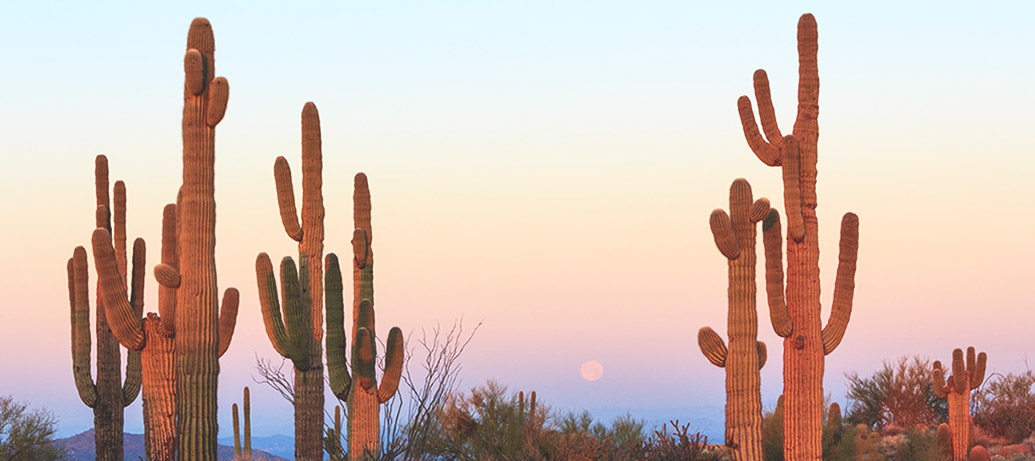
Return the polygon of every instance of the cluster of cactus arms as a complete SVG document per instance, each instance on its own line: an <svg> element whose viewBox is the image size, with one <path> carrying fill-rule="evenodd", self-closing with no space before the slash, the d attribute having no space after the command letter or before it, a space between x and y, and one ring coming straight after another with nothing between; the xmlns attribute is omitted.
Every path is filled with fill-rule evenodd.
<svg viewBox="0 0 1035 461"><path fill-rule="evenodd" d="M816 194L819 80L817 62L817 32L815 18L805 13L798 22L799 80L798 87L798 110L792 134L782 135L777 125L766 74L762 69L754 73L754 86L764 140L756 123L749 98L743 95L737 102L745 137L752 150L766 165L782 167L785 209L788 223L787 242L787 281L784 287L780 221L777 211L773 209L763 222L763 237L766 260L766 286L772 324L777 335L784 338L784 351L785 441L784 450L786 459L817 460L821 458L821 449L824 356L833 351L842 340L851 315L858 244L858 216L847 212L842 219L839 260L829 321L823 328L821 319L818 224L816 214Z"/></svg>
<svg viewBox="0 0 1035 461"><path fill-rule="evenodd" d="M379 406L390 399L397 391L403 363L403 343L401 330L394 326L389 333L384 361L384 371L379 387L376 374L377 352L376 348L373 287L373 262L370 194L366 174L360 173L355 176L354 202L353 264L353 286L354 290L352 340L348 364L346 360L346 341L344 327L344 301L341 271L336 254L330 253L326 257L327 368L331 388L337 398L348 402L347 436L349 459L360 459L379 454Z"/></svg>
<svg viewBox="0 0 1035 461"><path fill-rule="evenodd" d="M249 388L246 386L243 391L243 400L242 404L243 408L243 446L242 444L241 429L238 404L234 403L232 406L232 417L234 436L234 444L235 460L240 461L251 461L252 457L250 415L250 395Z"/></svg>
<svg viewBox="0 0 1035 461"><path fill-rule="evenodd" d="M121 460L123 456L123 434L124 408L135 400L141 388L141 354L133 349L127 352L126 381L122 382L119 344L113 335L105 313L110 309L101 296L103 279L98 282L96 308L97 375L96 383L91 375L91 355L90 310L87 254L84 247L78 246L67 264L71 322L71 345L74 379L80 398L94 413L96 455L98 460ZM113 250L113 269L115 274L111 283L119 283L125 292L127 275L126 238L126 190L123 181L116 181L114 188L114 209L109 207L108 163L105 156L98 155L95 162L96 218L95 227L104 229L109 247L113 245L111 234L115 236L114 245L118 247L116 264ZM138 328L143 306L143 240L137 239L134 245L132 284L134 295L132 306ZM114 211L114 228L111 221L110 209Z"/></svg>
<svg viewBox="0 0 1035 461"><path fill-rule="evenodd" d="M766 349L764 343L757 341L758 319L756 308L756 285L755 281L757 224L770 213L770 202L763 197L753 202L751 187L745 179L737 179L730 185L729 214L720 209L713 210L710 219L710 225L718 250L728 259L728 347L712 328L704 327L699 330L698 339L699 345L706 358L713 364L726 369L726 411L725 442L735 460L759 460L763 459L762 440L762 412L759 371L766 361Z"/></svg>
<svg viewBox="0 0 1035 461"><path fill-rule="evenodd" d="M296 285L289 290L285 264L295 265L287 257L281 265L284 288L283 319L277 301L277 287L269 256L265 252L259 255L256 264L257 280L266 332L276 351L284 357L292 360L294 366L295 452L296 459L318 459L322 458L323 410L324 405L323 332L323 282L324 210L322 192L322 154L319 116L315 103L305 103L302 113L302 180L303 198L300 225L297 214L290 170L287 160L281 156L275 160L274 174L281 218L287 234L299 243L299 261L307 281L298 286L297 275L292 282Z"/></svg>
<svg viewBox="0 0 1035 461"><path fill-rule="evenodd" d="M987 356L984 352L976 355L975 347L968 347L965 362L963 351L958 348L954 350L951 367L952 375L946 380L940 361L935 361L933 369L933 388L938 397L948 399L949 422L940 426L938 432L940 446L946 447L951 446L952 460L967 460L968 451L973 444L973 433L970 415L970 393L984 382ZM971 460L975 456L971 452Z"/></svg>
<svg viewBox="0 0 1035 461"><path fill-rule="evenodd" d="M536 391L531 391L529 396L528 409L527 414L525 408L525 399L523 391L519 391L518 398L518 409L524 419L527 430L533 430L537 427L536 420L537 416L535 411L536 401Z"/></svg>
<svg viewBox="0 0 1035 461"><path fill-rule="evenodd" d="M183 121L183 178L176 204L164 209L162 261L153 271L159 284L159 316L149 316L141 328L139 311L135 311L123 283L119 283L111 261L115 260L106 228L95 229L93 243L104 302L111 303L106 315L119 342L133 350L141 350L146 359L152 398L148 404L147 419L154 422L151 431L165 431L169 421L175 421L175 451L177 459L212 460L217 456L217 404L218 357L229 347L236 321L240 293L234 288L226 289L220 309L215 268L214 130L225 113L229 89L225 78L214 78L214 39L209 21L199 17L191 23L184 62L185 78Z"/></svg>
<svg viewBox="0 0 1035 461"><path fill-rule="evenodd" d="M336 404L335 408L333 426L326 428L326 433L324 439L324 448L327 453L328 457L331 461L342 461L347 457L341 442L342 438L341 407Z"/></svg>

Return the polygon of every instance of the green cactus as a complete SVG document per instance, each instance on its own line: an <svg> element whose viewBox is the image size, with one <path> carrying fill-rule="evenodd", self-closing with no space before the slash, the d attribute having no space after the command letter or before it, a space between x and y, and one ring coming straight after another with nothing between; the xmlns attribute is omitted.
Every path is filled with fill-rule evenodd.
<svg viewBox="0 0 1035 461"><path fill-rule="evenodd" d="M141 360L139 351L128 350L125 382L121 377L121 358L118 344L109 326L106 312L108 308L101 297L101 280L97 281L98 298L96 304L97 376L96 384L91 375L90 352L91 345L87 254L85 248L81 246L75 249L67 264L69 296L71 312L71 338L74 380L81 400L94 411L96 456L98 460L121 460L123 455L123 436L124 408L135 400L141 388ZM109 214L108 164L105 156L99 155L95 158L96 226L115 235L114 245L118 246L115 282L126 288L127 271L126 244L126 190L123 181L116 181L114 188L114 228ZM134 245L134 264L131 282L136 295L132 308L139 327L143 303L142 291L135 290L143 285L143 240L137 239ZM112 236L108 233L107 244L113 246Z"/></svg>
<svg viewBox="0 0 1035 461"><path fill-rule="evenodd" d="M953 459L960 461L967 460L968 451L973 444L974 433L970 413L970 393L984 382L987 356L985 352L975 355L975 347L968 347L965 363L962 349L957 348L953 351L952 374L946 382L940 361L935 361L933 367L933 387L937 396L948 400L949 413L948 432L939 429L939 444L944 447L951 445Z"/></svg>
<svg viewBox="0 0 1035 461"><path fill-rule="evenodd" d="M770 213L769 201L763 197L753 202L750 184L745 179L737 179L730 185L730 215L719 208L711 213L710 226L718 249L728 259L728 324L729 348L725 345L717 333L709 327L700 328L698 336L699 345L706 358L713 364L726 369L726 442L734 460L759 460L763 459L762 434L762 412L759 371L767 360L765 344L757 340L758 325L756 306L756 285L755 281L757 224Z"/></svg>
<svg viewBox="0 0 1035 461"><path fill-rule="evenodd" d="M241 429L238 406L235 402L232 406L232 415L234 438L234 444L235 460L242 461L251 461L252 457L250 417L250 395L249 388L246 386L243 391L243 403L242 401L244 419L243 424L243 447L242 444Z"/></svg>
<svg viewBox="0 0 1035 461"><path fill-rule="evenodd" d="M379 407L396 393L403 365L403 344L401 331L397 326L390 329L385 358L385 371L378 387L375 366L377 359L373 302L373 263L370 194L365 174L360 173L355 176L353 251L354 258L353 275L354 294L351 357L351 373L346 361L346 343L344 329L344 309L342 276L337 256L330 252L326 259L327 361L328 373L331 389L339 399L348 401L348 452L351 460L377 455L379 448Z"/></svg>
<svg viewBox="0 0 1035 461"><path fill-rule="evenodd" d="M291 324L286 325L268 303L276 298L276 283L272 276L272 266L266 253L260 254L257 263L257 275L264 322L268 336L279 354L292 360L294 365L295 455L296 459L319 459L322 455L323 409L324 405L323 332L323 271L324 209L322 195L322 157L319 115L315 103L305 103L302 113L303 204L300 225L297 214L289 164L283 156L275 160L274 171L279 208L285 230L290 237L298 242L300 264L308 264L308 282L302 283L298 295L305 299L284 299L284 317L296 321L304 321L307 325ZM304 309L308 312L296 312L291 309ZM282 341L286 339L293 344L289 346Z"/></svg>
<svg viewBox="0 0 1035 461"><path fill-rule="evenodd" d="M341 427L341 407L337 405L335 407L333 427L326 428L326 433L324 439L324 449L327 453L328 457L331 461L343 461L346 457L341 441L342 434Z"/></svg>

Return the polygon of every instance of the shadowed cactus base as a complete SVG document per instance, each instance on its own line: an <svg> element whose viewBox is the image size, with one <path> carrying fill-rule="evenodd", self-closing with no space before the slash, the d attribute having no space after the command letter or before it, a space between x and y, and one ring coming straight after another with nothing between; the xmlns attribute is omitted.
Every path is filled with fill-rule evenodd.
<svg viewBox="0 0 1035 461"><path fill-rule="evenodd" d="M792 133L784 136L778 127L766 72L760 69L754 73L754 87L762 129L760 133L748 96L742 96L737 103L746 141L758 158L768 166L781 167L784 189L784 204L787 217L787 283L784 287L779 215L774 210L763 224L766 265L766 289L774 331L784 339L784 453L786 459L816 461L822 458L822 417L824 356L832 352L842 340L851 315L858 244L858 216L847 212L842 220L839 260L829 321L824 328L821 320L819 256L816 185L818 149L819 76L817 62L818 36L815 18L809 13L799 19L797 36L799 58L798 109Z"/></svg>
<svg viewBox="0 0 1035 461"><path fill-rule="evenodd" d="M401 375L403 360L403 343L401 330L397 327L390 329L384 361L384 372L379 386L376 374L377 353L376 349L373 282L373 262L370 194L365 174L360 173L355 176L354 200L353 265L353 323L350 356L351 369L346 363L346 344L344 328L344 305L342 276L337 256L329 252L326 263L327 363L330 386L337 398L347 401L348 409L347 435L349 459L359 459L377 455L379 450L379 406L395 395Z"/></svg>
<svg viewBox="0 0 1035 461"><path fill-rule="evenodd" d="M70 307L73 374L79 397L94 413L96 458L100 460L121 460L123 455L123 409L135 400L141 388L141 357L139 351L128 350L125 381L122 383L119 345L109 325L107 313L109 309L101 296L103 280L98 279L96 311L97 371L96 383L91 375L90 350L91 345L88 264L85 248L80 246L75 249L67 264ZM105 229L108 247L117 246L117 263L114 248L111 267L115 274L113 282L121 285L126 291L127 275L126 240L126 190L123 181L116 181L114 188L114 217L110 211L108 164L106 156L98 155L95 160L95 192L96 196L95 227ZM136 323L139 329L143 300L143 240L137 239L134 245L134 262L132 282L136 296L132 309Z"/></svg>
<svg viewBox="0 0 1035 461"><path fill-rule="evenodd" d="M761 198L753 202L751 188L745 179L736 179L730 187L729 214L720 209L713 210L710 219L710 225L717 247L728 262L728 347L714 330L706 326L699 330L698 341L703 354L713 364L726 369L726 411L725 442L734 460L763 460L762 434L762 412L759 371L766 361L766 349L764 343L757 341L758 326L757 322L755 276L757 223L769 214L770 206L767 199Z"/></svg>

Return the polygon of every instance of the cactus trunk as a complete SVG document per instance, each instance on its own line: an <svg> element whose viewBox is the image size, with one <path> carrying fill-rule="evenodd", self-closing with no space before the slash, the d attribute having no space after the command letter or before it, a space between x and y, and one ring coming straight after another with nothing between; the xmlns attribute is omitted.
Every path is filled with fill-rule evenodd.
<svg viewBox="0 0 1035 461"><path fill-rule="evenodd" d="M939 426L939 443L946 453L951 446L952 459L959 461L967 461L968 451L973 443L973 431L969 408L970 393L984 382L987 355L983 352L977 355L974 347L968 347L965 361L963 351L957 348L953 351L952 374L946 382L940 361L935 361L933 369L933 386L936 396L947 399L949 412L948 431Z"/></svg>
<svg viewBox="0 0 1035 461"><path fill-rule="evenodd" d="M175 459L175 388L174 339L162 328L160 318L152 312L144 321L144 330L148 345L142 349L141 354L143 365L143 387L142 391L145 437L145 450L149 461L171 461Z"/></svg>

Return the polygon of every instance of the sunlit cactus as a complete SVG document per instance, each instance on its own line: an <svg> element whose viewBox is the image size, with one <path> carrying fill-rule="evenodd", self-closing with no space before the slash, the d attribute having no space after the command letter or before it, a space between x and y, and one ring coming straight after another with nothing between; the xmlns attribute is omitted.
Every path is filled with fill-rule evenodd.
<svg viewBox="0 0 1035 461"><path fill-rule="evenodd" d="M131 350L127 353L127 361L125 381L121 378L121 357L118 343L112 333L105 312L109 309L100 296L101 282L99 278L96 308L97 378L95 383L91 373L91 355L90 310L87 254L85 248L80 246L75 249L67 265L71 320L71 344L74 378L80 398L94 413L96 455L98 460L121 460L123 456L123 436L124 408L135 400L141 388L141 360L139 352ZM113 245L111 234L115 235L114 245L118 247L118 259L113 283L119 283L125 291L127 281L126 232L126 189L122 180L114 184L114 208L110 208L108 166L106 156L98 155L95 161L96 227L106 229L108 247ZM143 240L137 239L134 245L134 264L131 283L138 295L133 304L136 322L139 328L143 301L142 292L135 289L143 284ZM114 210L114 227L111 221L110 210Z"/></svg>
<svg viewBox="0 0 1035 461"><path fill-rule="evenodd" d="M315 103L305 103L302 113L302 183L303 199L300 225L296 206L289 164L282 155L275 160L274 174L281 218L287 235L298 242L300 265L307 265L307 282L295 288L299 297L289 300L286 286L282 320L279 308L275 309L277 289L269 257L265 252L259 255L257 263L257 280L266 332L276 351L281 355L292 360L294 367L295 459L321 459L323 450L322 439L323 430L324 378L322 341L323 337L323 282L324 210L322 194L322 154L319 116ZM309 312L297 312L292 309L304 309Z"/></svg>
<svg viewBox="0 0 1035 461"><path fill-rule="evenodd" d="M242 427L240 423L239 408L235 402L232 406L232 417L234 437L234 444L235 460L240 461L251 461L252 457L250 414L250 395L249 388L246 386L243 391L243 399L242 403L243 411L243 441L242 438Z"/></svg>
<svg viewBox="0 0 1035 461"><path fill-rule="evenodd" d="M324 448L330 461L339 461L344 460L346 456L342 444L342 432L341 407L336 404L334 414L333 426L326 428L324 439Z"/></svg>
<svg viewBox="0 0 1035 461"><path fill-rule="evenodd" d="M745 137L753 152L767 165L781 167L784 186L784 204L788 222L787 245L787 283L784 287L780 224L778 214L774 209L763 225L766 266L766 283L771 319L775 332L784 339L785 459L820 460L822 455L822 417L824 356L833 351L842 340L851 315L858 244L858 216L847 212L842 219L839 261L830 318L826 326L822 325L821 316L816 181L817 169L819 77L817 63L817 31L815 17L805 13L798 22L799 77L797 114L792 133L785 136L778 129L766 72L760 69L754 73L754 86L764 138L759 131L749 98L743 95L737 102Z"/></svg>
<svg viewBox="0 0 1035 461"><path fill-rule="evenodd" d="M933 362L933 388L938 397L947 399L949 412L948 431L938 430L940 445L951 445L953 459L957 461L967 461L968 451L973 444L973 433L970 415L970 393L984 382L987 356L984 352L976 355L975 347L968 347L965 362L963 351L958 348L954 350L951 368L952 374L946 381L940 360Z"/></svg>
<svg viewBox="0 0 1035 461"><path fill-rule="evenodd" d="M403 363L403 343L401 330L397 327L390 329L384 361L384 372L379 386L376 375L377 345L375 334L371 209L370 195L366 175L360 172L355 178L354 200L353 265L353 286L354 290L352 340L349 363L352 369L346 364L346 342L344 330L344 305L342 275L336 254L328 253L326 260L327 359L328 374L331 388L338 399L347 400L348 410L347 435L349 459L360 459L379 454L379 406L390 399L397 391Z"/></svg>
<svg viewBox="0 0 1035 461"><path fill-rule="evenodd" d="M163 262L155 268L155 276L161 287L159 294L161 311L165 305L160 327L174 333L173 348L175 372L175 415L176 455L178 459L215 460L217 453L217 403L218 357L226 350L232 337L239 299L237 289L227 289L220 307L216 282L215 253L214 146L215 127L222 119L226 110L229 90L226 78L215 77L213 32L209 23L205 18L195 18L190 27L184 61L184 103L182 129L183 149L183 180L175 208L175 233L166 232L167 222L163 225ZM121 305L108 314L109 321L118 316L119 341L135 349L145 348L147 339L143 330L128 320L130 310L125 288L100 274L105 301ZM105 240L106 229L96 229L94 235L95 256L99 262L107 260ZM175 235L175 252L169 250L172 259L166 259L166 243L170 234Z"/></svg>
<svg viewBox="0 0 1035 461"><path fill-rule="evenodd" d="M753 202L751 187L745 179L736 179L730 187L729 214L720 209L713 210L709 220L716 246L728 262L728 327L729 345L710 327L701 328L698 335L699 345L706 358L713 364L726 369L726 409L725 442L735 460L759 460L763 459L762 438L762 414L759 371L766 361L766 349L764 343L757 341L758 324L757 320L755 271L756 263L756 224L768 215L770 208L769 201L763 197Z"/></svg>

